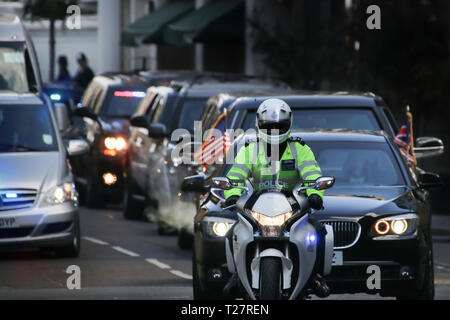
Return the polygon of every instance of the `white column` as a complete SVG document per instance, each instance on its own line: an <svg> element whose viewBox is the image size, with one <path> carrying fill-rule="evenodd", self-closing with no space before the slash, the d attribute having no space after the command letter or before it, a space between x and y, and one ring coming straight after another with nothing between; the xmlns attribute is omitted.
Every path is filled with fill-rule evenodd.
<svg viewBox="0 0 450 320"><path fill-rule="evenodd" d="M245 33L245 74L250 75L256 75L255 60L255 55L252 49L253 45L253 38L251 34L251 27L248 21L249 19L253 19L253 11L255 7L255 0L246 0L246 10Z"/></svg>
<svg viewBox="0 0 450 320"><path fill-rule="evenodd" d="M120 0L98 0L98 72L100 73L108 71L120 71L120 34L122 26L121 23L121 4Z"/></svg>

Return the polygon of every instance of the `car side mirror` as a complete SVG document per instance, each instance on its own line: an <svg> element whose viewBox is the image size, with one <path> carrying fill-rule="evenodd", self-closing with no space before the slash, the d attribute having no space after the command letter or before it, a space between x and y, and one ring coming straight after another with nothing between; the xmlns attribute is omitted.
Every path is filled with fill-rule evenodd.
<svg viewBox="0 0 450 320"><path fill-rule="evenodd" d="M130 122L131 126L139 128L144 128L148 130L150 129L151 124L147 116L143 115L135 115L131 117Z"/></svg>
<svg viewBox="0 0 450 320"><path fill-rule="evenodd" d="M419 173L419 184L421 188L425 188L426 189L440 187L443 185L442 181L439 175L435 173L427 172L423 171Z"/></svg>
<svg viewBox="0 0 450 320"><path fill-rule="evenodd" d="M444 145L441 139L440 139L433 137L420 137L416 139L414 150L415 155L417 159L432 157L439 155L441 155L444 151Z"/></svg>
<svg viewBox="0 0 450 320"><path fill-rule="evenodd" d="M72 139L74 140L69 140L67 151L69 156L77 156L82 155L87 153L89 149L89 145L85 140L79 139Z"/></svg>
<svg viewBox="0 0 450 320"><path fill-rule="evenodd" d="M156 123L152 123L148 129L149 133L149 136L153 138L167 138L168 136L168 132L166 127L164 124Z"/></svg>
<svg viewBox="0 0 450 320"><path fill-rule="evenodd" d="M207 186L205 186L205 179L204 175L194 175L196 176L191 176L184 178L183 182L181 187L182 191L189 192L198 192L203 193L209 190Z"/></svg>
<svg viewBox="0 0 450 320"><path fill-rule="evenodd" d="M77 108L75 109L74 113L76 116L89 118L95 121L98 121L98 116L90 107L81 105L82 104L78 104Z"/></svg>
<svg viewBox="0 0 450 320"><path fill-rule="evenodd" d="M67 130L70 127L71 123L70 119L69 112L65 104L61 103L53 103L53 108L58 126L60 132Z"/></svg>

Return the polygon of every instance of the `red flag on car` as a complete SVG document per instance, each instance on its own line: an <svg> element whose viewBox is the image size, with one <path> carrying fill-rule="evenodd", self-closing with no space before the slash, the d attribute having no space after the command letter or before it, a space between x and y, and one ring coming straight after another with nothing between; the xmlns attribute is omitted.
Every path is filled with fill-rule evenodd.
<svg viewBox="0 0 450 320"><path fill-rule="evenodd" d="M412 115L409 106L407 106L406 113L406 124L402 126L394 139L394 141L397 145L400 151L407 161L413 163L415 166L417 163L414 152L413 132L412 129Z"/></svg>

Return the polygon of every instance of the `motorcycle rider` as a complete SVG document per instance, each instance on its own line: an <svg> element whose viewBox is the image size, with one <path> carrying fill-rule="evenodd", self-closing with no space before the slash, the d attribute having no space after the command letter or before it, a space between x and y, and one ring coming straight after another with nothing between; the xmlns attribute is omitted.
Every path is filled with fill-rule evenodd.
<svg viewBox="0 0 450 320"><path fill-rule="evenodd" d="M246 178L253 178L253 186L258 190L276 188L290 192L296 184L301 180L313 181L322 176L321 170L316 161L313 152L301 139L290 137L292 122L292 112L289 106L285 101L278 99L268 99L261 103L257 110L256 119L257 137L256 141L247 142L238 152L234 160L234 164L227 174L228 178L236 185L244 186ZM318 231L318 255L314 269L315 274L311 283L316 295L320 297L325 297L329 295L329 289L322 277L324 253L324 241L326 232L324 227L310 215L310 221ZM311 207L318 210L323 208L323 190L307 189L306 193ZM242 194L242 189L233 188L225 191L226 206L232 206Z"/></svg>

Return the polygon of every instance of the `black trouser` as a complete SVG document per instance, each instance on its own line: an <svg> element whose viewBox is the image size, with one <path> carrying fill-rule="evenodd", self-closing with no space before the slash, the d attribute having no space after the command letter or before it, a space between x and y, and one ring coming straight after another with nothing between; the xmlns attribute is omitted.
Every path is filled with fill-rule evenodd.
<svg viewBox="0 0 450 320"><path fill-rule="evenodd" d="M317 251L316 260L314 268L315 273L318 274L317 273L323 276L324 265L325 243L325 239L327 232L325 226L320 223L318 219L313 215L315 214L310 214L308 220L309 218L309 222L313 225L316 230L318 236L317 243Z"/></svg>

